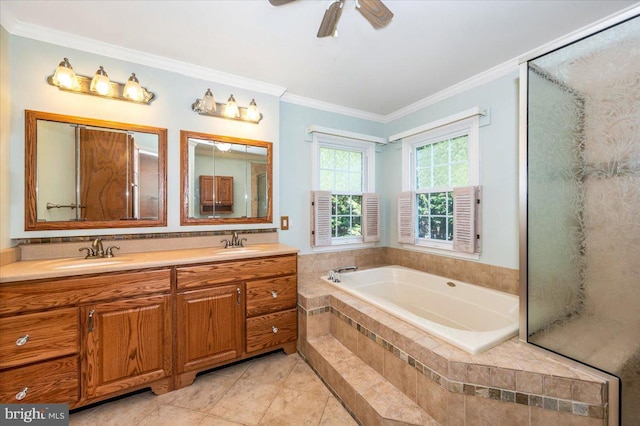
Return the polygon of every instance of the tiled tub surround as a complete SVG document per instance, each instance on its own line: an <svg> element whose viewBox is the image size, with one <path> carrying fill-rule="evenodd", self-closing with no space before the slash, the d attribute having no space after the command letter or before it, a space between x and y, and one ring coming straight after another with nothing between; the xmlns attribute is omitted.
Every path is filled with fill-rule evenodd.
<svg viewBox="0 0 640 426"><path fill-rule="evenodd" d="M371 411L385 404L381 376L404 393L405 398L394 403L401 404L404 415L393 419L407 423L432 424L430 420L415 413L410 404L415 403L439 423L445 425L585 425L606 425L607 383L588 373L556 361L512 339L481 354L470 355L345 293L331 287L314 275L302 274L299 279L299 351L361 422L363 416L374 424L384 422L385 414L375 416ZM355 373L355 366L345 365L348 353L355 354L369 370ZM342 369L347 377L336 377ZM393 399L388 399L385 405L394 405Z"/></svg>

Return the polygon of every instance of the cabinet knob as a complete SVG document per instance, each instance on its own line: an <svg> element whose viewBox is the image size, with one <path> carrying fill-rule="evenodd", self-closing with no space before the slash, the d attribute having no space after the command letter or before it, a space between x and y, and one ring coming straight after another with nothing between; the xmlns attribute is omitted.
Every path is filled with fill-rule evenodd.
<svg viewBox="0 0 640 426"><path fill-rule="evenodd" d="M22 346L26 344L29 340L29 336L30 337L27 333L26 335L19 337L15 342L17 346Z"/></svg>
<svg viewBox="0 0 640 426"><path fill-rule="evenodd" d="M23 389L15 395L15 399L19 401L25 398L26 397L29 390L29 389L30 388L26 387Z"/></svg>
<svg viewBox="0 0 640 426"><path fill-rule="evenodd" d="M278 294L277 291L271 291L271 295L273 299L274 297L274 299L277 298Z"/></svg>
<svg viewBox="0 0 640 426"><path fill-rule="evenodd" d="M275 326L272 326L272 330L274 334L278 333L279 329Z"/></svg>

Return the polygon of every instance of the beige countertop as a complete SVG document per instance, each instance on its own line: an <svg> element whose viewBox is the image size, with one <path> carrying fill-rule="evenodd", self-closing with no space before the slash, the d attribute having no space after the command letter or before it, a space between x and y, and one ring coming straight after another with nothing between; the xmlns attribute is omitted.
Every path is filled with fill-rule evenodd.
<svg viewBox="0 0 640 426"><path fill-rule="evenodd" d="M222 248L218 247L130 253L115 256L111 258L92 258L86 259L81 257L18 261L0 267L0 283L82 275L150 268L165 267L177 265L186 265L199 263L252 258L297 253L299 249L279 243L269 243L250 245L239 248Z"/></svg>

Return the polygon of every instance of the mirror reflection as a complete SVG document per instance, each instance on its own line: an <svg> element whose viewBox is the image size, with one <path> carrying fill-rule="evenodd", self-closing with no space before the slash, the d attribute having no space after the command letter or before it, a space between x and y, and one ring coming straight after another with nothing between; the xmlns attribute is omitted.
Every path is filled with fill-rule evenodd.
<svg viewBox="0 0 640 426"><path fill-rule="evenodd" d="M27 111L28 130L26 143L27 157L26 179L27 185L27 205L34 207L27 210L26 229L67 229L113 227L158 226L166 224L164 192L166 169L166 130L130 125Z"/></svg>
<svg viewBox="0 0 640 426"><path fill-rule="evenodd" d="M183 208L181 219L183 224L240 223L254 223L271 222L271 144L267 142L248 140L182 131L181 136L181 151L183 167Z"/></svg>

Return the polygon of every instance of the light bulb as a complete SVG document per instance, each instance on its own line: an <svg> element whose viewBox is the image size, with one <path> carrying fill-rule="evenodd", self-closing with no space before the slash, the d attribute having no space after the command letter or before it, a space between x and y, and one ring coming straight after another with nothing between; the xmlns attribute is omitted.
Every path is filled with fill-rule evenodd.
<svg viewBox="0 0 640 426"><path fill-rule="evenodd" d="M224 115L230 118L238 118L239 116L239 109L236 101L232 94L228 100L226 105Z"/></svg>
<svg viewBox="0 0 640 426"><path fill-rule="evenodd" d="M144 97L142 89L137 78L133 72L126 84L124 88L123 95L127 98L134 101L138 101L138 102L142 101Z"/></svg>
<svg viewBox="0 0 640 426"><path fill-rule="evenodd" d="M74 72L72 67L67 58L63 58L65 59L60 63L55 72L52 80L55 85L67 89L72 89L77 88L78 84L75 72Z"/></svg>
<svg viewBox="0 0 640 426"><path fill-rule="evenodd" d="M91 83L90 90L96 92L101 95L106 96L111 94L111 86L110 81L106 72L101 65L96 72L93 78Z"/></svg>
<svg viewBox="0 0 640 426"><path fill-rule="evenodd" d="M207 89L207 90L202 100L201 107L205 112L212 112L216 111L217 108L214 96L210 89Z"/></svg>
<svg viewBox="0 0 640 426"><path fill-rule="evenodd" d="M231 148L231 143L217 142L215 144L218 149L223 152L226 152L230 150Z"/></svg>
<svg viewBox="0 0 640 426"><path fill-rule="evenodd" d="M254 98L252 100L249 105L246 112L246 118L251 121L255 121L256 122L260 120L260 113Z"/></svg>

